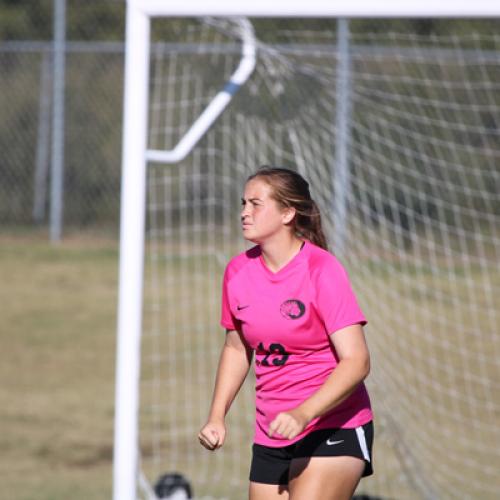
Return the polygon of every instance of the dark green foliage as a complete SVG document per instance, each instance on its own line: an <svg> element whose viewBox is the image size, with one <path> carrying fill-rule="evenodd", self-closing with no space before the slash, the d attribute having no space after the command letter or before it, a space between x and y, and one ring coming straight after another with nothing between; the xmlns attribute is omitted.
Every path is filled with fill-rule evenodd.
<svg viewBox="0 0 500 500"><path fill-rule="evenodd" d="M23 40L47 40L51 38L52 34L52 16L53 0L0 0L0 41Z"/></svg>
<svg viewBox="0 0 500 500"><path fill-rule="evenodd" d="M493 201L498 188L491 166L493 156L478 151L499 151L500 142L498 110L500 95L490 88L474 94L480 108L467 112L469 88L446 84L465 80L480 89L483 82L500 82L500 65L483 61L469 67L448 65L422 76L420 67L409 64L403 68L398 61L357 60L353 63L353 125L351 131L352 150L359 156L352 162L353 175L362 180L367 166L385 174L379 179L392 179L391 184L369 185L388 200L384 203L365 192L354 181L353 194L371 208L367 217L377 224L389 219L406 231L412 231L422 219L442 219L453 226L455 214L439 212L434 204L422 202L419 192L430 192L437 198L458 196L469 213L499 213L499 201ZM67 56L65 150L65 223L80 225L116 223L118 216L121 158L123 54L114 52L81 53L69 51ZM327 48L326 55L312 59L287 53L286 61L268 56L267 67L278 71L257 71L235 97L231 108L249 121L274 123L300 133L302 128L320 127L324 136L331 135L335 120L336 19L253 19L256 36L265 44L289 45L303 41ZM0 53L0 104L3 118L0 124L0 223L30 223L33 200L33 183L39 112L40 53L12 53ZM408 35L427 37L452 35L460 41L460 48L493 49L493 37L473 38L469 34L486 35L499 32L500 20L434 19L358 19L349 22L354 43L370 46L368 34L402 33L396 44L403 47L412 43ZM234 69L223 56L200 54L189 56L178 54L177 70L191 76L187 81L179 80L176 96L196 91L194 84L203 89L202 99L188 109L175 106L160 117L159 129L179 128L179 121L191 123L225 82ZM67 36L70 41L123 41L126 2L116 0L67 0ZM51 41L53 0L0 0L0 41ZM207 35L192 19L162 19L153 21L152 41L200 44ZM242 138L230 141L213 131L210 145L229 156L228 148L238 150ZM291 135L284 135L281 162L296 168ZM394 146L404 140L406 173L401 173L401 166L388 161L394 154ZM188 198L199 199L209 196L205 178ZM469 167L448 178L443 164ZM172 147L178 138L160 136L160 147ZM222 42L238 52L240 43L227 36ZM362 80L363 73L379 75L368 82ZM327 146L318 141L317 147L329 147L334 158L334 141ZM443 44L453 51L453 38L446 38ZM200 142L200 156L208 140L205 136ZM379 134L384 138L373 145L370 141ZM425 79L432 79L437 85L422 85ZM403 192L397 184L415 187ZM158 76L163 82L169 77L166 73ZM473 225L464 215L461 223ZM383 37L378 36L377 43L384 44ZM445 127L446 123L464 125ZM259 64L264 64L261 50ZM402 139L400 130L408 131ZM411 153L418 150L418 160ZM444 104L436 109L435 102Z"/></svg>
<svg viewBox="0 0 500 500"><path fill-rule="evenodd" d="M113 40L117 41L123 40L124 34L126 5L125 0L66 0L66 33L68 40ZM50 40L53 35L53 0L0 0L0 41L25 40Z"/></svg>

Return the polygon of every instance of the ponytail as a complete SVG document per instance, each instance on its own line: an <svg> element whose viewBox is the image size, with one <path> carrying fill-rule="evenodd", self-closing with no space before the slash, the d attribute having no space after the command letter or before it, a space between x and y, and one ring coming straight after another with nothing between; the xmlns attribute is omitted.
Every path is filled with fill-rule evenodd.
<svg viewBox="0 0 500 500"><path fill-rule="evenodd" d="M295 228L297 235L305 238L315 245L328 251L328 244L322 226L321 214L317 205L312 198L303 204L306 205L305 209L297 210L297 214L295 220Z"/></svg>

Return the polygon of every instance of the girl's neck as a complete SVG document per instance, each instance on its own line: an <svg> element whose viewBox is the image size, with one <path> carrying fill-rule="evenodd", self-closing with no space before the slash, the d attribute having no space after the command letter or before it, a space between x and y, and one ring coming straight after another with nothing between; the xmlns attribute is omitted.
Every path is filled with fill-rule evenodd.
<svg viewBox="0 0 500 500"><path fill-rule="evenodd" d="M304 241L294 235L287 238L261 243L260 245L262 256L268 268L273 272L277 272L289 263L300 251L304 242Z"/></svg>

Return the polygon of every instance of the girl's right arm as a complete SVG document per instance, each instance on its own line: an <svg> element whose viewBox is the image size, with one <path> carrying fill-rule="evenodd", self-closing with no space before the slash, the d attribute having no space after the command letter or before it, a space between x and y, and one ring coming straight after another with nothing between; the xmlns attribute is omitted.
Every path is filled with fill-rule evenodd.
<svg viewBox="0 0 500 500"><path fill-rule="evenodd" d="M206 448L210 450L215 450L221 447L224 443L226 432L224 419L230 407L245 379L250 367L253 352L245 343L240 332L233 330L227 330L226 335L225 342L220 356L212 401L209 416L207 422L200 431L198 437L201 444Z"/></svg>

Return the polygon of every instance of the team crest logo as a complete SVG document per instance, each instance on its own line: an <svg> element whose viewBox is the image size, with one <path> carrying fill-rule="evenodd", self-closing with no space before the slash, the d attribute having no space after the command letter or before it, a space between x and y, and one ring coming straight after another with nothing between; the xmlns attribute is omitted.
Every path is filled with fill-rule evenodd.
<svg viewBox="0 0 500 500"><path fill-rule="evenodd" d="M282 303L280 307L280 312L285 318L294 320L299 318L303 316L305 312L306 307L301 301L294 299L289 299Z"/></svg>

